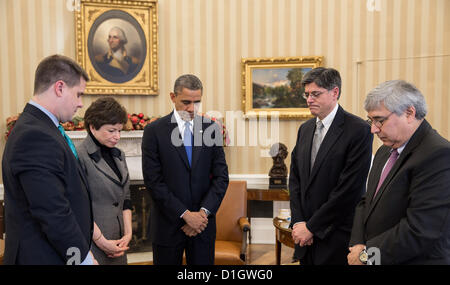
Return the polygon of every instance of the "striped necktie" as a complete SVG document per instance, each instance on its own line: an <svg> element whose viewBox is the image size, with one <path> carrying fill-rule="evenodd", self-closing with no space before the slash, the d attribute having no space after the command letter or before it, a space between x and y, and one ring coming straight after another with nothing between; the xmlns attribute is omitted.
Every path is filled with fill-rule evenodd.
<svg viewBox="0 0 450 285"><path fill-rule="evenodd" d="M58 128L61 133L68 144L74 155L78 160L78 155L75 146L69 136L65 133L64 128L60 125L59 124Z"/></svg>

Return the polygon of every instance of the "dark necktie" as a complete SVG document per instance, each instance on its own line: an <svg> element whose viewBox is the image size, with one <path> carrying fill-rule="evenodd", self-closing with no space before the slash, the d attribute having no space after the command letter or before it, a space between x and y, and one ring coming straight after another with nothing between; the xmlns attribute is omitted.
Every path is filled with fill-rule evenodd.
<svg viewBox="0 0 450 285"><path fill-rule="evenodd" d="M69 136L65 133L64 128L60 125L59 124L58 128L61 133L68 144L74 155L78 160L78 155L75 146Z"/></svg>
<svg viewBox="0 0 450 285"><path fill-rule="evenodd" d="M188 157L189 165L191 165L192 157L192 133L190 129L190 125L189 122L185 122L184 134L183 143L185 147L187 156Z"/></svg>
<svg viewBox="0 0 450 285"><path fill-rule="evenodd" d="M378 192L381 187L381 186L391 170L393 166L398 158L399 154L396 148L395 150L392 150L391 154L385 167L381 174L379 182L375 193L373 197L373 199L374 199Z"/></svg>

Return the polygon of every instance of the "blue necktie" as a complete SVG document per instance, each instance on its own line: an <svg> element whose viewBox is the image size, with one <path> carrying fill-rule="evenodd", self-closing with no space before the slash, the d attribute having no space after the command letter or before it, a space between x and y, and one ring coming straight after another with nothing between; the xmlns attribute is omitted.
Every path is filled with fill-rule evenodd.
<svg viewBox="0 0 450 285"><path fill-rule="evenodd" d="M184 133L183 143L185 147L187 156L188 157L189 165L191 165L192 155L192 133L190 129L190 125L189 122L185 122L185 126Z"/></svg>
<svg viewBox="0 0 450 285"><path fill-rule="evenodd" d="M75 146L69 136L65 133L64 128L60 125L59 124L58 128L61 133L68 144L74 155L78 160L78 155Z"/></svg>

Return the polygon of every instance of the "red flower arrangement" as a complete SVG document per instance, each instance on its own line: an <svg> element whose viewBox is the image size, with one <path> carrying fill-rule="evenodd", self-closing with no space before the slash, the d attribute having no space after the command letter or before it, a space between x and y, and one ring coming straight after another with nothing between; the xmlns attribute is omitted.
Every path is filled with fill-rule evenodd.
<svg viewBox="0 0 450 285"><path fill-rule="evenodd" d="M65 131L81 131L85 129L84 120L85 119L79 116L77 116L73 118L72 121L64 122L66 123L61 123Z"/></svg>
<svg viewBox="0 0 450 285"><path fill-rule="evenodd" d="M6 125L5 140L7 139L13 128L16 122L20 115L20 112L19 114L9 117L6 120Z"/></svg>
<svg viewBox="0 0 450 285"><path fill-rule="evenodd" d="M127 122L124 126L124 130L128 131L137 130L143 130L147 124L151 123L158 119L160 117L152 117L146 116L142 113L138 113L140 114L128 114L128 118Z"/></svg>

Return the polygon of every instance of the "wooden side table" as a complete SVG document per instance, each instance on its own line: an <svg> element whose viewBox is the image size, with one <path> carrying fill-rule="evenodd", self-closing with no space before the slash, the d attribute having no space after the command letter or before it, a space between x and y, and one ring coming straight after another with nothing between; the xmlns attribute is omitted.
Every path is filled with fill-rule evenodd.
<svg viewBox="0 0 450 285"><path fill-rule="evenodd" d="M288 189L269 189L269 185L257 185L259 186L247 185L247 201L290 201ZM250 207L248 202L247 207L247 213L250 213ZM249 244L251 244L251 231L249 234ZM251 217L247 215L250 221L251 221Z"/></svg>
<svg viewBox="0 0 450 285"><path fill-rule="evenodd" d="M270 189L262 187L254 188L248 187L247 192L247 200L268 201L289 201L289 194L287 190L288 189Z"/></svg>
<svg viewBox="0 0 450 285"><path fill-rule="evenodd" d="M281 245L283 244L292 248L294 248L295 244L292 238L292 229L289 228L289 221L283 220L276 217L273 220L273 225L275 226L276 238L276 253L275 251L276 257L276 265L280 265L281 261Z"/></svg>

